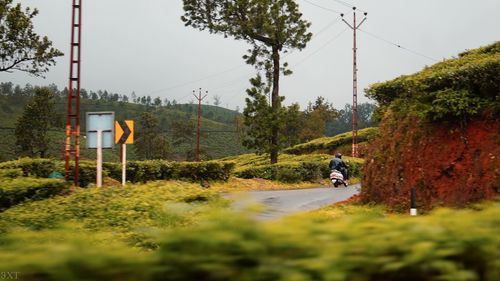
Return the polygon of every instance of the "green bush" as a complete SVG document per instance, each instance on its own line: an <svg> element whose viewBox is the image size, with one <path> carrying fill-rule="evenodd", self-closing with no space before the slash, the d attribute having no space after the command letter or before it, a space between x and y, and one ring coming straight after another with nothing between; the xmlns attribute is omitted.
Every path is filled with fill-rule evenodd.
<svg viewBox="0 0 500 281"><path fill-rule="evenodd" d="M15 178L22 177L23 175L23 171L19 168L16 168L12 169L0 169L0 178Z"/></svg>
<svg viewBox="0 0 500 281"><path fill-rule="evenodd" d="M427 216L412 217L406 216L384 216L360 213L334 219L294 218L268 223L263 223L241 216L225 213L216 213L205 223L159 232L155 236L160 248L155 251L139 252L112 241L104 243L109 237L101 238L102 234L83 235L71 229L47 231L37 233L26 231L0 236L0 272L18 271L22 280L52 280L57 281L88 280L259 280L264 281L287 280L331 280L335 281L370 280L399 281L403 280L450 281L496 281L500 275L500 206L497 204L479 211L439 210Z"/></svg>
<svg viewBox="0 0 500 281"><path fill-rule="evenodd" d="M235 173L236 177L244 178L248 179L253 178L260 178L270 180L275 180L290 183L305 181L315 182L319 179L328 178L330 174L329 161L331 160L331 156L327 155L314 155L318 157L318 161L312 161L298 160L293 161L294 158L288 159L282 162L272 165L263 165L247 166L237 169ZM356 158L345 157L345 161L349 168L350 175L354 177L360 177L364 160Z"/></svg>
<svg viewBox="0 0 500 281"><path fill-rule="evenodd" d="M415 115L432 122L443 120L451 121L456 117L462 117L458 120L472 117L488 111L498 113L500 106L498 95L500 89L500 41L488 46L462 53L458 58L449 59L426 68L419 72L412 75L404 75L393 80L371 85L366 91L368 97L376 100L381 106L381 110L390 111L397 113L396 122L399 116ZM381 116L381 111L376 114Z"/></svg>
<svg viewBox="0 0 500 281"><path fill-rule="evenodd" d="M286 149L282 152L289 154L293 154L297 155L315 153L313 152L329 153L336 150L340 147L352 144L352 132L347 132L331 137L324 137L316 139L306 143L296 145L292 147ZM358 137L357 139L359 143L371 140L378 132L378 128L366 128L358 131Z"/></svg>
<svg viewBox="0 0 500 281"><path fill-rule="evenodd" d="M78 188L66 196L59 196L41 201L31 202L8 209L0 214L0 227L8 225L8 232L13 231L18 228L27 228L33 230L43 230L52 229L68 223L77 223L74 227L80 231L92 234L98 232L108 232L113 233L112 241L117 239L138 247L149 248L157 247L145 234L148 230L190 225L201 218L206 209L216 208L225 206L225 201L221 200L217 193L208 189L203 189L199 185L182 182L164 182L159 181L140 185L128 185L122 188ZM42 179L44 182L55 181Z"/></svg>
<svg viewBox="0 0 500 281"><path fill-rule="evenodd" d="M234 163L217 161L195 162L174 162L158 160L152 160L150 161L132 161L127 163L127 180L134 182L144 182L158 180L184 180L193 182L208 181L228 181L234 167ZM117 180L121 180L121 165L113 163L102 164L111 177Z"/></svg>
<svg viewBox="0 0 500 281"><path fill-rule="evenodd" d="M64 181L56 179L45 179L23 178L16 178L14 179L4 179L0 180L0 211L4 210L27 200L41 200L66 192L68 186Z"/></svg>
<svg viewBox="0 0 500 281"><path fill-rule="evenodd" d="M13 169L20 168L23 172L24 176L47 178L50 174L52 172L56 170L56 161L49 159L42 159L24 158L20 158L22 159L0 163L0 169Z"/></svg>

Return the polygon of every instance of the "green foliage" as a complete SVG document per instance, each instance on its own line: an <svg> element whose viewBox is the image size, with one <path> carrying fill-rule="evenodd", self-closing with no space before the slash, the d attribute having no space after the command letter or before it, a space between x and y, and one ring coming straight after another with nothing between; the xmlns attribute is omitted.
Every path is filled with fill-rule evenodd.
<svg viewBox="0 0 500 281"><path fill-rule="evenodd" d="M52 229L70 223L75 232L97 233L95 232L112 234L107 241L118 239L137 247L154 248L155 244L147 237L146 232L156 229L185 226L193 223L202 217L207 208L218 208L225 205L215 192L202 188L197 185L179 182L155 182L143 185L133 185L117 188L94 188L78 189L66 196L60 196L42 201L31 202L11 208L0 214L0 226L6 227L3 231L11 232L20 227L35 230L41 230ZM47 181L62 182L53 180L43 180Z"/></svg>
<svg viewBox="0 0 500 281"><path fill-rule="evenodd" d="M251 126L260 126L264 131L257 137L252 134L246 144L254 143L251 147L258 143L270 151L270 157L271 163L276 163L280 146L279 134L280 128L284 126L282 100L279 94L279 80L280 74L287 75L291 74L291 70L287 69L288 63L281 64L280 55L283 51L296 49L303 50L313 34L307 31L311 24L303 19L296 2L292 0L269 1L265 0L252 1L248 0L218 1L192 0L183 0L184 14L181 18L185 25L202 30L207 29L211 32L233 37L237 40L244 40L251 44L253 49L248 50L248 54L243 57L247 63L252 65L259 71L264 70L267 82L267 86L260 81L260 76L250 80L253 87L247 91L256 102L247 101L246 116L256 115L261 117L252 120L262 122ZM264 104L262 94L271 92L270 106ZM265 88L264 92L256 89L258 88ZM249 133L256 133L250 128Z"/></svg>
<svg viewBox="0 0 500 281"><path fill-rule="evenodd" d="M54 94L47 88L37 88L33 99L26 105L22 116L17 120L15 132L16 140L16 144L19 150L20 155L32 157L38 156L43 158L46 157L49 147L48 129L53 125L55 117L54 104Z"/></svg>
<svg viewBox="0 0 500 281"><path fill-rule="evenodd" d="M4 210L22 202L28 200L40 200L48 198L52 196L64 193L68 190L68 186L63 180L53 179L38 179L22 177L12 179L0 178L0 211Z"/></svg>
<svg viewBox="0 0 500 281"><path fill-rule="evenodd" d="M475 50L462 53L459 57L440 62L415 74L402 76L391 81L375 84L366 90L368 96L376 100L385 109L396 113L400 116L405 116L410 113L431 121L452 120L456 117L468 118L488 110L493 110L498 112L499 106L498 94L500 90L500 47L500 41L491 45Z"/></svg>
<svg viewBox="0 0 500 281"><path fill-rule="evenodd" d="M314 104L309 103L298 125L300 127L299 138L301 143L309 141L316 138L325 136L327 123L331 122L340 117L338 112L333 106L333 104L327 102L324 98L320 96L316 100Z"/></svg>
<svg viewBox="0 0 500 281"><path fill-rule="evenodd" d="M170 150L170 145L167 138L162 134L160 128L159 123L159 119L155 116L148 112L143 112L140 117L138 129L134 147L136 153L139 158L144 160L159 159L164 159L168 157Z"/></svg>
<svg viewBox="0 0 500 281"><path fill-rule="evenodd" d="M250 154L246 154L235 157L230 157L222 159L236 163L235 176L242 178L260 178L270 180L276 180L290 183L304 181L309 181L313 182L328 177L330 173L328 164L332 157L331 155L323 154L294 155L288 154L280 154L280 163L272 165L268 164L265 156ZM345 157L345 161L349 168L351 176L360 177L364 160L357 158Z"/></svg>
<svg viewBox="0 0 500 281"><path fill-rule="evenodd" d="M134 183L161 180L184 180L193 182L210 181L227 181L232 173L235 163L228 161L181 162L174 162L162 160L150 160L146 161L127 161L127 180ZM23 172L23 176L31 176L47 178L52 171L58 171L64 174L64 162L47 159L39 159L23 158L19 160L0 163L0 170L20 168ZM79 161L79 178L80 186L84 187L96 181L96 163L93 161ZM121 164L117 163L105 162L103 165L103 176L108 176L117 180L121 181ZM73 163L70 163L70 168L73 169Z"/></svg>
<svg viewBox="0 0 500 281"><path fill-rule="evenodd" d="M432 105L423 113L433 120L439 120L455 118L462 118L475 115L479 113L481 108L483 108L484 102L478 97L472 97L466 90L456 91L447 89L445 90L436 92L435 98L432 102Z"/></svg>
<svg viewBox="0 0 500 281"><path fill-rule="evenodd" d="M17 70L26 72L35 76L41 76L48 71L49 67L56 64L55 58L63 55L63 53L52 47L52 43L46 36L42 37L35 33L32 19L38 14L38 10L27 8L23 10L20 3L13 5L11 0L0 0L0 72Z"/></svg>
<svg viewBox="0 0 500 281"><path fill-rule="evenodd" d="M11 179L21 177L23 176L23 172L21 169L15 168L13 169L0 169L0 178L9 178Z"/></svg>
<svg viewBox="0 0 500 281"><path fill-rule="evenodd" d="M363 208L341 207L339 212L350 215L328 218L309 215L266 223L260 223L242 216L220 212L213 213L208 222L189 227L176 228L159 233L155 236L159 246L158 251L140 252L126 248L115 241L109 241L112 236L104 237L100 234L87 235L68 229L34 232L26 231L0 236L0 272L19 271L23 280L58 280L62 281L83 280L256 280L268 281L283 280L373 280L396 281L405 280L452 281L496 281L500 273L499 253L500 245L500 206L496 204L477 211L439 210L427 216L414 217L402 216L385 216L378 211L367 210Z"/></svg>
<svg viewBox="0 0 500 281"><path fill-rule="evenodd" d="M145 182L157 180L183 180L192 182L213 181L228 181L234 167L234 163L218 161L192 162L173 162L158 160L152 160L150 161L131 161L127 163L127 179L132 182ZM121 179L121 165L113 163L106 163L103 168L108 171L109 176L118 180Z"/></svg>
<svg viewBox="0 0 500 281"><path fill-rule="evenodd" d="M284 153L300 155L305 154L316 152L330 153L337 150L339 147L353 143L352 142L352 132L348 132L331 137L324 137L316 139L306 143L299 144L284 150ZM370 140L371 139L376 136L378 132L378 128L366 128L358 131L358 143Z"/></svg>
<svg viewBox="0 0 500 281"><path fill-rule="evenodd" d="M56 170L56 161L48 159L32 158L20 158L22 159L12 161L4 162L0 163L0 171L6 169L21 169L24 176L47 178L50 174L52 172Z"/></svg>
<svg viewBox="0 0 500 281"><path fill-rule="evenodd" d="M94 111L98 108L114 111L116 120L136 120L136 130L138 125L139 116L144 112L149 112L159 119L159 132L169 140L172 144L174 140L174 130L173 125L177 120L182 120L181 125L194 122L196 109L198 105L184 104L169 105L153 107L141 104L129 103L126 95L110 94L103 95L108 91L101 91L95 92L82 89L81 96L81 112ZM241 115L236 111L204 104L202 110L201 127L203 131L212 132L201 137L201 147L205 148L206 156L204 160L214 159L249 152L241 144L239 139L235 137L236 133L234 122L235 117ZM14 131L17 120L22 116L24 108L33 98L37 89L29 84L22 87L9 82L0 83L0 161L7 161L19 158L19 153L14 149L16 142ZM48 147L47 156L59 158L64 148L65 130L65 113L67 109L67 89L60 90L54 85L49 85L50 90L55 93L54 115L51 121L52 127L47 131L48 139L47 143ZM171 146L167 159L178 160L186 160L186 151L192 149L192 142L186 141L180 144ZM81 145L81 159L96 159L95 150L85 149L85 139L80 137ZM118 147L112 150L104 150L104 157L105 161L119 161ZM135 152L134 145L128 146L127 155L128 160L139 160ZM85 128L85 119L81 119L81 129ZM96 99L90 99L89 95L95 95ZM191 135L195 127L191 127Z"/></svg>

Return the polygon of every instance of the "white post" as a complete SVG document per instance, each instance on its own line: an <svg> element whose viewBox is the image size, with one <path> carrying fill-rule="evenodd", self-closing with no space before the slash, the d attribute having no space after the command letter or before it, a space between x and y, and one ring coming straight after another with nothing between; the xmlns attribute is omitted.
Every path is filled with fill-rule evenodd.
<svg viewBox="0 0 500 281"><path fill-rule="evenodd" d="M97 187L102 187L102 130L97 130L97 164L96 179L96 183Z"/></svg>
<svg viewBox="0 0 500 281"><path fill-rule="evenodd" d="M126 184L126 144L122 144L122 186L125 186Z"/></svg>
<svg viewBox="0 0 500 281"><path fill-rule="evenodd" d="M417 188L413 187L411 189L411 202L410 215L413 216L417 216L416 196L416 189Z"/></svg>

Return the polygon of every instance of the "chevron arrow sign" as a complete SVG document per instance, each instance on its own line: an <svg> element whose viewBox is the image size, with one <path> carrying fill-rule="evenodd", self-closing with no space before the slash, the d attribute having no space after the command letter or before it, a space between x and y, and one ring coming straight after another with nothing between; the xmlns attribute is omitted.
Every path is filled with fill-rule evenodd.
<svg viewBox="0 0 500 281"><path fill-rule="evenodd" d="M124 144L133 144L134 140L134 121L132 120L124 120L120 121L115 121L115 143Z"/></svg>

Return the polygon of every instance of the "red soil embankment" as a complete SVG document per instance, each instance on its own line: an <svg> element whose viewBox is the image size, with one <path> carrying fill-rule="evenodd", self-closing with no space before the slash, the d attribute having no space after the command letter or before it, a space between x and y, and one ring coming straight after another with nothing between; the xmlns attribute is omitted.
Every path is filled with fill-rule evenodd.
<svg viewBox="0 0 500 281"><path fill-rule="evenodd" d="M409 208L409 194L412 187L417 187L417 207L426 209L437 206L463 207L469 203L495 197L500 191L500 120L482 120L470 121L464 126L457 125L421 126L418 120L409 119L381 127L381 137L371 145L365 168L361 198L362 202L374 202L386 204L396 210L404 210Z"/></svg>

